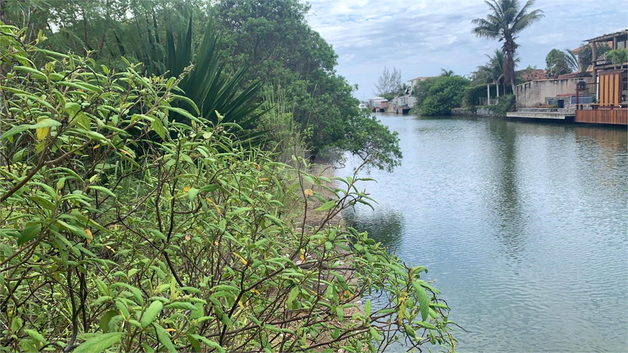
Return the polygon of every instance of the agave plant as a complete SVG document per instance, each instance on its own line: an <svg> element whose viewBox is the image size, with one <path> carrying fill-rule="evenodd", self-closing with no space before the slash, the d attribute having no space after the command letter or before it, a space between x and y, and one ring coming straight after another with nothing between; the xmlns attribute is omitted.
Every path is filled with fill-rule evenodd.
<svg viewBox="0 0 628 353"><path fill-rule="evenodd" d="M243 67L232 75L225 71L225 65L221 62L219 52L220 37L212 28L211 23L207 26L203 39L195 55L192 40L192 19L190 18L187 29L179 31L176 42L174 30L170 27L166 32L165 55L153 55L154 51L147 51L147 48L142 48L142 56L145 67L150 68L153 74L169 77L178 77L190 64L194 64L193 68L183 79L179 85L185 96L194 102L196 106L200 109L201 117L215 123L220 120L228 126L234 123L242 128L238 133L241 139L250 141L260 136L262 132L255 130L257 120L265 111L256 98L262 84L257 81L244 85L245 74L248 68ZM183 103L180 107L194 114L194 110L191 105ZM186 120L182 114L173 113L176 120Z"/></svg>

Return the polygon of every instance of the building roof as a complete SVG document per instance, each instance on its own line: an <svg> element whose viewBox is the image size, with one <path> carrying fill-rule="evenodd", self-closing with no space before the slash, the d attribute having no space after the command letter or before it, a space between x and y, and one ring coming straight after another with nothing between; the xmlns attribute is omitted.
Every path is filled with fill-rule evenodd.
<svg viewBox="0 0 628 353"><path fill-rule="evenodd" d="M580 72L574 72L570 73L561 75L558 76L558 79L566 79L577 78L581 76Z"/></svg>
<svg viewBox="0 0 628 353"><path fill-rule="evenodd" d="M417 77L410 80L407 82L410 82L418 80L423 80L437 77L439 76L419 76L421 77Z"/></svg>
<svg viewBox="0 0 628 353"><path fill-rule="evenodd" d="M586 40L586 42L592 43L597 42L608 41L612 41L614 37L620 37L627 36L628 38L628 29L627 29L614 33L606 34L590 39Z"/></svg>

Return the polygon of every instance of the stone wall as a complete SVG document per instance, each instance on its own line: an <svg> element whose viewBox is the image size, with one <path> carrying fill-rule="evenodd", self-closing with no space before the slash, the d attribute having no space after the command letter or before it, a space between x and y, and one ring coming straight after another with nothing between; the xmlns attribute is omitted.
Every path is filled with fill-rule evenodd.
<svg viewBox="0 0 628 353"><path fill-rule="evenodd" d="M487 117L500 117L499 115L492 111L486 108L481 107L477 107L475 111L475 113L472 109L468 108L452 108L451 113L453 115L473 115Z"/></svg>
<svg viewBox="0 0 628 353"><path fill-rule="evenodd" d="M581 79L579 78L570 78L568 79L551 79L532 81L521 84L516 86L516 94L517 98L516 105L517 108L531 108L538 107L546 104L546 98L556 97L560 95L575 95L577 82ZM587 87L593 87L592 82L592 78L586 76L584 79L587 83ZM565 97L565 104L569 105L570 97ZM588 92L583 92L582 95L588 95Z"/></svg>

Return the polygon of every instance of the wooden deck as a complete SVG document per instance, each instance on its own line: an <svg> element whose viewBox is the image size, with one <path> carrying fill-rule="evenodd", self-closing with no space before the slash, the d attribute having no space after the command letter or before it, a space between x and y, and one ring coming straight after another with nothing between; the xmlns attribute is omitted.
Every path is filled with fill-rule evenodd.
<svg viewBox="0 0 628 353"><path fill-rule="evenodd" d="M602 124L617 125L628 125L628 108L621 108L614 109L601 108L593 110L576 110L575 122L578 123Z"/></svg>

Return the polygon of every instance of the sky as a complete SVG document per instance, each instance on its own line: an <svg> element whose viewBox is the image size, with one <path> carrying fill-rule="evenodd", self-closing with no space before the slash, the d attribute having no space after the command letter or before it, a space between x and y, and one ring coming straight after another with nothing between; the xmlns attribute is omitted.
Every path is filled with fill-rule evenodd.
<svg viewBox="0 0 628 353"><path fill-rule="evenodd" d="M367 99L374 96L375 84L385 67L400 69L403 82L419 76L435 76L440 74L441 68L452 70L457 74L468 75L487 60L486 54L491 54L502 45L496 40L476 37L472 32L472 19L486 17L489 7L481 0L308 0L311 8L307 18L310 26L332 45L338 56L337 72L359 88L354 94L358 99ZM628 29L628 7L625 0L538 0L531 9L543 9L545 17L520 33L517 42L520 46L517 53L521 61L517 66L521 69L531 66L545 69L545 57L551 49L575 49L585 40L605 34Z"/></svg>

